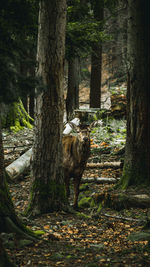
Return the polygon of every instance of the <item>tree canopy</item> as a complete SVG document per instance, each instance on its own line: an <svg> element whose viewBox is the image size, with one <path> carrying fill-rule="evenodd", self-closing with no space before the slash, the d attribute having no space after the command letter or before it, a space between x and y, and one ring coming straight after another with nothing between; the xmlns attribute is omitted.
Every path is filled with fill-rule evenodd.
<svg viewBox="0 0 150 267"><path fill-rule="evenodd" d="M0 36L0 64L1 68L0 75L0 102L8 102L16 100L18 96L22 96L26 95L34 88L35 84L34 79L30 75L24 76L20 68L29 68L29 66L35 64L36 46L37 30L37 26L38 8L37 1L23 0L11 0L3 1L0 2L0 29L1 27Z"/></svg>

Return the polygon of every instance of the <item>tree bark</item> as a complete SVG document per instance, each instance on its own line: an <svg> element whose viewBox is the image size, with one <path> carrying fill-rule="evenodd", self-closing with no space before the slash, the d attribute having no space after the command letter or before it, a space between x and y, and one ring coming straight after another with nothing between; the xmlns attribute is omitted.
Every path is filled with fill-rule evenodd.
<svg viewBox="0 0 150 267"><path fill-rule="evenodd" d="M90 107L93 108L100 108L101 106L101 78L102 60L102 45L101 40L98 40L98 41L94 43L92 48L91 63L91 70L90 89ZM97 0L92 3L93 7L94 17L98 22L102 22L102 21L104 17L104 0Z"/></svg>
<svg viewBox="0 0 150 267"><path fill-rule="evenodd" d="M0 266L3 267L7 266L8 267L15 267L15 265L9 261L8 255L7 254L3 246L1 239L0 240Z"/></svg>
<svg viewBox="0 0 150 267"><path fill-rule="evenodd" d="M101 106L101 76L102 58L102 46L98 44L97 46L96 44L94 48L93 46L93 50L91 58L91 71L90 88L90 107L93 108L100 108Z"/></svg>
<svg viewBox="0 0 150 267"><path fill-rule="evenodd" d="M130 185L150 184L150 144L149 140L150 136L150 77L149 73L150 63L150 50L149 11L149 6L147 1L143 2L139 0L135 1L133 0L129 0L129 14L128 37L128 77L127 106L127 135L126 146L125 159L122 179L121 180L121 186L125 188Z"/></svg>
<svg viewBox="0 0 150 267"><path fill-rule="evenodd" d="M32 240L36 240L35 239L32 235L30 236L27 230L23 225L16 215L14 207L8 190L5 178L4 167L4 157L3 148L2 137L1 124L1 120L0 123L0 182L0 229L0 233L5 232L13 232L18 238L21 237ZM1 239L0 240L0 260L1 266L14 266L14 265L10 263L5 252Z"/></svg>
<svg viewBox="0 0 150 267"><path fill-rule="evenodd" d="M67 120L68 121L72 119L73 119L73 113L75 109L79 108L79 58L75 57L77 58L72 58L68 60L68 86L66 102Z"/></svg>
<svg viewBox="0 0 150 267"><path fill-rule="evenodd" d="M66 0L58 1L59 0L54 1L42 0L40 3L39 20L38 43L37 57L38 65L37 75L42 79L45 88L37 96L35 106L35 138L33 148L33 162L32 166L33 184L31 195L32 195L28 212L34 215L45 213L51 211L62 209L66 202L64 183L62 160L63 156L62 147L63 117L64 100L63 99L63 73L65 33L66 9Z"/></svg>

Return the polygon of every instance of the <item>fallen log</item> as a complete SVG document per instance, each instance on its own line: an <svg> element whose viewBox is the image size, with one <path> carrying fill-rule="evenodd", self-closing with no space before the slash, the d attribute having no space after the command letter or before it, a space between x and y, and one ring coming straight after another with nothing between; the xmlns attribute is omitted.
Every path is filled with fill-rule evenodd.
<svg viewBox="0 0 150 267"><path fill-rule="evenodd" d="M105 162L101 163L87 163L86 168L121 168L122 166L122 162Z"/></svg>
<svg viewBox="0 0 150 267"><path fill-rule="evenodd" d="M21 174L28 168L29 168L30 164L30 160L32 153L32 148L31 148L16 160L10 164L10 165L5 168L5 170L7 174L10 179L14 179L18 177ZM73 129L71 123L75 124L77 127L79 124L80 120L77 118L73 119L71 122L66 124L63 134L65 135L70 133Z"/></svg>
<svg viewBox="0 0 150 267"><path fill-rule="evenodd" d="M10 164L10 165L5 168L5 170L10 179L13 179L11 178L15 179L16 178L26 170L30 165L30 160L32 153L32 148L31 148L16 160Z"/></svg>
<svg viewBox="0 0 150 267"><path fill-rule="evenodd" d="M117 182L119 179L113 178L99 177L90 177L88 178L82 178L81 183L93 183L102 184L106 183L110 184L114 183L113 184Z"/></svg>
<svg viewBox="0 0 150 267"><path fill-rule="evenodd" d="M64 135L68 135L73 129L73 128L72 124L76 124L74 125L78 126L80 122L79 118L74 118L71 122L66 124L65 127L64 131L63 132Z"/></svg>
<svg viewBox="0 0 150 267"><path fill-rule="evenodd" d="M132 207L135 208L141 208L145 209L146 208L150 208L150 196L147 194L140 194L142 193L136 194L124 192L118 193L120 192L110 191L112 192L107 191L106 192L98 193L98 194L96 193L92 196L96 203L100 203L99 202L103 203L104 206L118 210L127 209Z"/></svg>

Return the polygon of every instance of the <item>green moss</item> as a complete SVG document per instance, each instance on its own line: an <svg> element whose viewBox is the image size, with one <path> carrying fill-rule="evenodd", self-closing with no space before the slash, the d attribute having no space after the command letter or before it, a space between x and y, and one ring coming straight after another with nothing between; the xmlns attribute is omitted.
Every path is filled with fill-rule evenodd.
<svg viewBox="0 0 150 267"><path fill-rule="evenodd" d="M31 129L33 127L32 124L34 120L32 119L26 111L21 100L19 98L18 102L14 102L14 103L10 105L9 110L6 117L4 115L2 118L2 127L4 128L9 127L11 131L17 132L23 129L26 127Z"/></svg>
<svg viewBox="0 0 150 267"><path fill-rule="evenodd" d="M45 234L46 233L42 230L38 230L34 231L34 234L38 236L41 236Z"/></svg>
<svg viewBox="0 0 150 267"><path fill-rule="evenodd" d="M78 206L81 207L90 207L91 206L92 198L90 197L85 197L81 198L82 199L78 202Z"/></svg>
<svg viewBox="0 0 150 267"><path fill-rule="evenodd" d="M82 219L91 219L91 216L89 216L83 213L78 212L76 213L77 217L78 217Z"/></svg>
<svg viewBox="0 0 150 267"><path fill-rule="evenodd" d="M97 213L100 213L102 209L103 205L102 207L102 203L100 203L97 210Z"/></svg>
<svg viewBox="0 0 150 267"><path fill-rule="evenodd" d="M33 185L33 192L39 191L39 194L40 198L45 200L48 198L46 197L51 198L52 198L56 196L61 197L61 199L65 199L66 195L65 197L65 188L64 184L59 184L55 181L51 180L47 182L49 183L44 184L42 180L38 179L36 179Z"/></svg>
<svg viewBox="0 0 150 267"><path fill-rule="evenodd" d="M84 191L89 189L89 187L88 183L86 183L81 185L80 186L80 191Z"/></svg>
<svg viewBox="0 0 150 267"><path fill-rule="evenodd" d="M41 213L46 213L46 212L58 210L62 208L63 205L64 207L66 203L67 205L67 200L66 195L65 188L64 184L61 184L55 181L48 181L48 183L47 184L43 183L43 181L39 179L36 179L33 184L33 186L31 192L31 196L29 205L25 213L26 215L31 213L32 215L32 211L34 206L38 208L38 212Z"/></svg>

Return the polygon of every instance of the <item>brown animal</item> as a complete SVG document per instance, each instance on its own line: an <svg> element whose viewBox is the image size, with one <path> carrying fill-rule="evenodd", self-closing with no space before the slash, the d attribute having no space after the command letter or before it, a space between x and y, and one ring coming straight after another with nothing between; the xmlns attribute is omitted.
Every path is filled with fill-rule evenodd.
<svg viewBox="0 0 150 267"><path fill-rule="evenodd" d="M79 132L77 136L67 135L69 136L64 136L62 141L63 145L63 152L64 156L63 160L64 172L65 184L67 197L69 197L70 193L69 184L70 186L70 179L73 178L74 186L74 208L78 208L78 203L79 187L83 172L84 172L87 161L90 154L90 127L86 125L82 125L77 128L79 128Z"/></svg>

